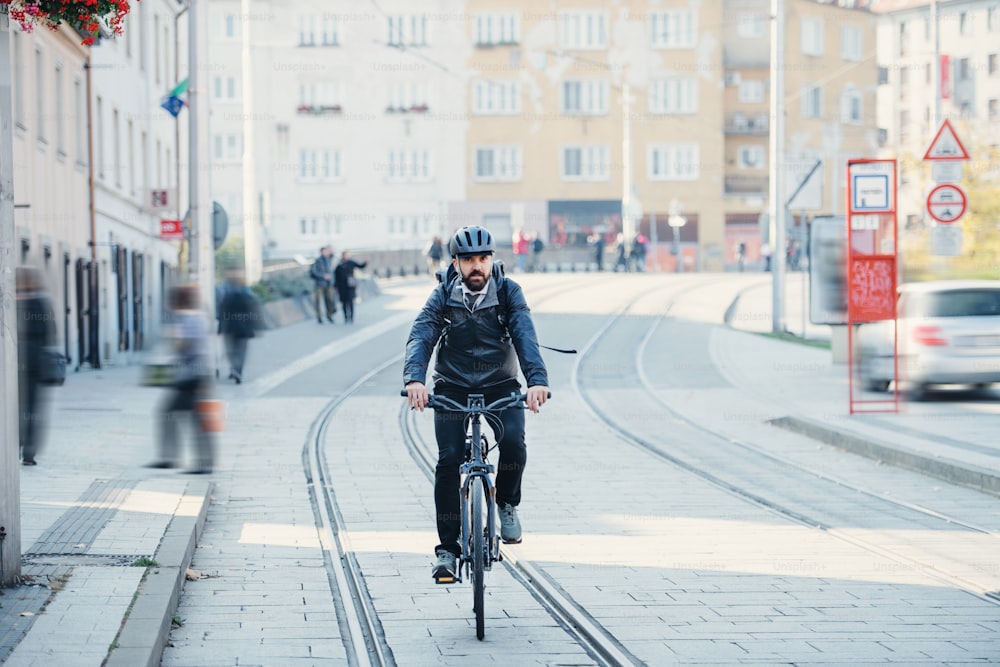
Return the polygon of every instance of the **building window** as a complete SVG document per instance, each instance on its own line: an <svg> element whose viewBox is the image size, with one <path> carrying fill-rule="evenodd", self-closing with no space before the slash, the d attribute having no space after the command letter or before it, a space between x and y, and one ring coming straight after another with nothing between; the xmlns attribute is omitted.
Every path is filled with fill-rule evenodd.
<svg viewBox="0 0 1000 667"><path fill-rule="evenodd" d="M765 89L763 80L746 80L741 82L739 89L739 101L742 103L762 103L765 99Z"/></svg>
<svg viewBox="0 0 1000 667"><path fill-rule="evenodd" d="M998 98L988 99L987 110L987 115L990 120L996 120L1000 114L1000 109L998 109Z"/></svg>
<svg viewBox="0 0 1000 667"><path fill-rule="evenodd" d="M516 114L521 112L520 82L513 80L480 80L473 83L473 113L485 115L494 114Z"/></svg>
<svg viewBox="0 0 1000 667"><path fill-rule="evenodd" d="M153 35L154 39L153 49L154 55L154 69L155 81L158 85L161 81L161 69L160 46L159 15L154 13Z"/></svg>
<svg viewBox="0 0 1000 667"><path fill-rule="evenodd" d="M520 25L519 16L513 12L506 12L502 13L485 13L476 15L474 26L474 38L476 46L501 45L516 44L520 42Z"/></svg>
<svg viewBox="0 0 1000 667"><path fill-rule="evenodd" d="M753 14L741 14L739 18L738 27L738 36L746 38L762 38L765 34L765 28L768 18L765 14L755 13Z"/></svg>
<svg viewBox="0 0 1000 667"><path fill-rule="evenodd" d="M339 22L337 15L323 14L321 21L322 30L321 37L321 42L323 46L339 46L340 40Z"/></svg>
<svg viewBox="0 0 1000 667"><path fill-rule="evenodd" d="M74 134L76 158L76 162L81 165L87 164L87 157L86 102L84 94L84 89L82 80L78 77L74 77L74 117L75 121Z"/></svg>
<svg viewBox="0 0 1000 667"><path fill-rule="evenodd" d="M648 90L648 108L650 113L657 114L692 114L698 111L697 79L693 77L670 77L670 78L651 80Z"/></svg>
<svg viewBox="0 0 1000 667"><path fill-rule="evenodd" d="M822 56L824 53L824 27L822 19L807 17L801 18L801 50L803 54L813 56Z"/></svg>
<svg viewBox="0 0 1000 667"><path fill-rule="evenodd" d="M431 177L431 163L429 149L398 149L388 151L385 167L385 178L387 182L404 183L427 182Z"/></svg>
<svg viewBox="0 0 1000 667"><path fill-rule="evenodd" d="M136 186L135 153L134 146L134 122L130 119L127 123L127 153L128 161L129 195L134 197L137 191Z"/></svg>
<svg viewBox="0 0 1000 667"><path fill-rule="evenodd" d="M766 155L764 147L759 145L744 145L739 148L739 167L742 169L759 169L765 167L765 163Z"/></svg>
<svg viewBox="0 0 1000 667"><path fill-rule="evenodd" d="M13 85L11 90L13 106L13 112L16 124L23 129L25 128L24 81L24 73L25 63L23 43L24 39L21 33L12 31L11 33L13 53Z"/></svg>
<svg viewBox="0 0 1000 667"><path fill-rule="evenodd" d="M411 81L390 83L387 87L387 111L427 111L429 107L429 89L428 84L424 82Z"/></svg>
<svg viewBox="0 0 1000 667"><path fill-rule="evenodd" d="M992 6L987 9L987 27L989 31L994 31L1000 29L1000 6Z"/></svg>
<svg viewBox="0 0 1000 667"><path fill-rule="evenodd" d="M591 80L568 80L563 82L562 89L561 109L563 113L577 115L602 115L608 113L608 82L601 80L593 79Z"/></svg>
<svg viewBox="0 0 1000 667"><path fill-rule="evenodd" d="M822 117L822 91L821 87L807 84L801 88L801 114L802 118L818 119Z"/></svg>
<svg viewBox="0 0 1000 667"><path fill-rule="evenodd" d="M226 14L223 19L223 37L227 39L236 39L239 37L237 20L237 16L232 14Z"/></svg>
<svg viewBox="0 0 1000 667"><path fill-rule="evenodd" d="M342 180L342 168L341 151L332 149L304 149L299 151L299 168L298 181L303 182L326 182Z"/></svg>
<svg viewBox="0 0 1000 667"><path fill-rule="evenodd" d="M146 28L144 18L144 13L139 3L135 3L135 5L129 12L134 13L134 17L139 33L136 42L139 55L139 66L141 72L145 72L147 63L146 46Z"/></svg>
<svg viewBox="0 0 1000 667"><path fill-rule="evenodd" d="M956 79L965 81L964 80L969 80L971 71L969 58L962 58L957 61L956 74Z"/></svg>
<svg viewBox="0 0 1000 667"><path fill-rule="evenodd" d="M970 34L970 27L968 19L968 13L963 11L959 15L959 34L964 35Z"/></svg>
<svg viewBox="0 0 1000 667"><path fill-rule="evenodd" d="M862 93L852 86L848 86L843 92L841 98L841 119L843 123L850 124L860 124L862 121Z"/></svg>
<svg viewBox="0 0 1000 667"><path fill-rule="evenodd" d="M500 181L507 182L520 181L522 177L522 150L520 146L506 146L485 146L474 148L475 181Z"/></svg>
<svg viewBox="0 0 1000 667"><path fill-rule="evenodd" d="M908 33L907 24L905 21L901 21L898 27L899 49L899 55L902 56L906 55L908 48ZM928 23L928 30L929 28L929 21Z"/></svg>
<svg viewBox="0 0 1000 667"><path fill-rule="evenodd" d="M862 60L862 35L861 30L855 27L845 26L841 28L841 55L842 59L850 61L858 61Z"/></svg>
<svg viewBox="0 0 1000 667"><path fill-rule="evenodd" d="M118 109L113 109L112 116L113 161L114 177L115 186L120 188L122 184L121 175L120 134L120 126L119 113Z"/></svg>
<svg viewBox="0 0 1000 667"><path fill-rule="evenodd" d="M55 123L55 144L58 155L62 156L66 156L64 112L63 69L62 64L57 64L55 68L55 74L54 78L55 82L54 98L56 113L54 117Z"/></svg>
<svg viewBox="0 0 1000 667"><path fill-rule="evenodd" d="M103 123L103 97L97 96L95 105L96 109L94 121L95 131L95 142L97 153L97 164L98 178L104 180L104 146Z"/></svg>
<svg viewBox="0 0 1000 667"><path fill-rule="evenodd" d="M689 49L695 47L697 38L696 17L693 11L688 10L654 11L649 16L649 21L651 33L651 44L652 48L677 49Z"/></svg>
<svg viewBox="0 0 1000 667"><path fill-rule="evenodd" d="M304 15L299 17L299 46L315 46L315 17L310 15L308 16Z"/></svg>
<svg viewBox="0 0 1000 667"><path fill-rule="evenodd" d="M699 151L699 144L682 142L680 143L658 144L650 145L648 151L648 177L653 180L693 181L698 179L700 174Z"/></svg>
<svg viewBox="0 0 1000 667"><path fill-rule="evenodd" d="M300 83L299 88L299 108L317 111L332 110L341 110L340 85L333 82L313 82L311 83Z"/></svg>
<svg viewBox="0 0 1000 667"><path fill-rule="evenodd" d="M232 133L222 134L214 134L213 141L214 159L221 161L232 162L239 161L241 157L242 145L241 135ZM157 160L159 161L159 146Z"/></svg>
<svg viewBox="0 0 1000 667"><path fill-rule="evenodd" d="M45 120L47 109L45 105L45 74L43 54L40 48L35 48L35 78L36 104L35 121L36 119L37 138L40 143L46 143L45 128Z"/></svg>
<svg viewBox="0 0 1000 667"><path fill-rule="evenodd" d="M388 44L392 46L428 46L428 24L426 15L415 15L401 16L388 16Z"/></svg>
<svg viewBox="0 0 1000 667"><path fill-rule="evenodd" d="M566 181L608 181L610 168L609 163L610 150L608 146L569 146L563 148L561 152L561 178Z"/></svg>
<svg viewBox="0 0 1000 667"><path fill-rule="evenodd" d="M559 13L559 43L561 48L581 50L597 50L607 48L607 19L604 11L564 11Z"/></svg>

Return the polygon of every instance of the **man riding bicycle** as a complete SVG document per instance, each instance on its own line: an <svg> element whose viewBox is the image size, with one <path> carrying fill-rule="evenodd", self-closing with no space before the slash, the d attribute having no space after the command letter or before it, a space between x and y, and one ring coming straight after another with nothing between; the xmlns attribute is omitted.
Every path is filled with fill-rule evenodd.
<svg viewBox="0 0 1000 667"><path fill-rule="evenodd" d="M518 366L528 384L526 406L536 413L548 396L547 372L540 353L533 322L520 285L505 277L500 263L493 263L494 241L488 229L472 226L459 229L450 242L451 265L415 320L407 342L403 377L410 407L423 411L430 395L424 383L433 348L439 344L433 378L435 392L464 404L469 394L484 394L486 403L519 391ZM460 469L465 453L465 416L451 412L435 411L435 431L439 452L435 478L435 501L440 544L435 549L437 559L432 573L435 578L455 577L460 554ZM495 489L501 524L501 539L506 543L521 543L521 528L516 509L521 499L521 480L526 459L524 411L509 408L499 414L503 427Z"/></svg>

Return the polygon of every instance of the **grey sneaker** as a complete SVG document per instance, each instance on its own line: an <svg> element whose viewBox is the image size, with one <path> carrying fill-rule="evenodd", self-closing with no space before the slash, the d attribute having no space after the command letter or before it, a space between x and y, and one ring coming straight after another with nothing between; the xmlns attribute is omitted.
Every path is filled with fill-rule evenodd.
<svg viewBox="0 0 1000 667"><path fill-rule="evenodd" d="M500 534L503 542L509 544L517 544L522 542L522 533L520 524L515 506L508 504L502 504L498 506L501 526Z"/></svg>
<svg viewBox="0 0 1000 667"><path fill-rule="evenodd" d="M457 564L457 558L455 554L445 549L436 549L437 560L432 571L432 576L439 583L452 583L456 580Z"/></svg>

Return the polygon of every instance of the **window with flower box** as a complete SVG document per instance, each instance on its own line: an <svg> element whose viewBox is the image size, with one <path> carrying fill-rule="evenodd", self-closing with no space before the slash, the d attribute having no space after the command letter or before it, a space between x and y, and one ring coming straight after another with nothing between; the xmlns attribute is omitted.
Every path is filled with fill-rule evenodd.
<svg viewBox="0 0 1000 667"><path fill-rule="evenodd" d="M333 82L307 82L299 84L299 95L297 112L301 114L319 114L338 113L342 112L340 84Z"/></svg>
<svg viewBox="0 0 1000 667"><path fill-rule="evenodd" d="M610 164L610 148L605 145L592 145L588 146L566 146L561 149L561 176L563 181L605 181L609 180Z"/></svg>
<svg viewBox="0 0 1000 667"><path fill-rule="evenodd" d="M521 112L521 91L520 82L513 80L479 80L473 83L473 113L481 115L492 115L517 114Z"/></svg>
<svg viewBox="0 0 1000 667"><path fill-rule="evenodd" d="M429 42L428 33L428 20L426 15L418 14L389 16L387 20L388 26L387 44L391 46L428 46Z"/></svg>
<svg viewBox="0 0 1000 667"><path fill-rule="evenodd" d="M514 45L520 43L520 16L515 12L493 12L476 14L474 21L474 42L476 46Z"/></svg>
<svg viewBox="0 0 1000 667"><path fill-rule="evenodd" d="M387 101L386 112L391 113L426 113L429 109L429 85L424 82L411 81L407 82L394 82L387 85Z"/></svg>
<svg viewBox="0 0 1000 667"><path fill-rule="evenodd" d="M599 50L608 48L607 16L605 11L561 11L558 16L559 24L559 46L564 49L583 50Z"/></svg>
<svg viewBox="0 0 1000 667"><path fill-rule="evenodd" d="M430 151L426 149L393 149L388 151L384 167L385 181L392 183L411 183L428 182L431 178L431 160Z"/></svg>
<svg viewBox="0 0 1000 667"><path fill-rule="evenodd" d="M561 87L561 113L576 115L603 115L608 113L608 91L609 85L607 81L598 79L588 80L570 80L564 81Z"/></svg>
<svg viewBox="0 0 1000 667"><path fill-rule="evenodd" d="M650 113L657 114L696 114L698 110L697 79L694 77L670 77L651 81L648 90L648 108Z"/></svg>
<svg viewBox="0 0 1000 667"><path fill-rule="evenodd" d="M697 42L697 18L695 12L691 10L670 10L653 12L649 16L651 43L652 48L669 49L691 49L695 47Z"/></svg>
<svg viewBox="0 0 1000 667"><path fill-rule="evenodd" d="M515 182L522 180L523 162L523 154L522 147L518 145L495 145L493 146L479 146L474 149L474 179L479 182Z"/></svg>
<svg viewBox="0 0 1000 667"><path fill-rule="evenodd" d="M647 175L652 180L689 181L698 180L700 173L700 149L699 144L690 142L668 143L651 144L648 149Z"/></svg>

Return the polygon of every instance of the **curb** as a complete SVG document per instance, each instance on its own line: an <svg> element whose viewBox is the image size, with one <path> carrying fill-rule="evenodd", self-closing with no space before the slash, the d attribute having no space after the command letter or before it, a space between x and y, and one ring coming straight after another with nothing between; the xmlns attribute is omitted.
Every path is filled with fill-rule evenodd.
<svg viewBox="0 0 1000 667"><path fill-rule="evenodd" d="M114 646L110 651L104 664L108 667L158 667L172 624L172 620L198 540L206 520L213 484L206 480L191 481L153 557L159 565L149 568L138 589L133 605L120 630Z"/></svg>
<svg viewBox="0 0 1000 667"><path fill-rule="evenodd" d="M949 483L965 487L989 495L1000 497L1000 474L974 465L941 458L933 458L897 448L888 443L842 430L837 430L808 419L790 416L773 419L768 422L773 426L804 435L826 444L893 466L928 475Z"/></svg>

